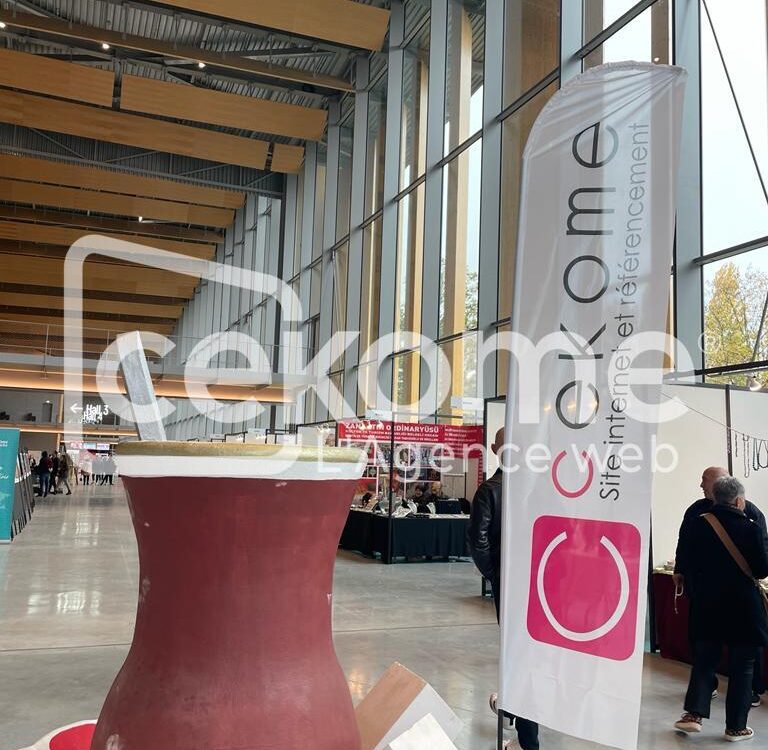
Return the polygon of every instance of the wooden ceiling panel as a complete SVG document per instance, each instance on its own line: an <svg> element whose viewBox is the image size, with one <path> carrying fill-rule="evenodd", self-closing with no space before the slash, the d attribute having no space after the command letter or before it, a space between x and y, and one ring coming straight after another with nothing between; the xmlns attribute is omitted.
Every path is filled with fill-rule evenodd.
<svg viewBox="0 0 768 750"><path fill-rule="evenodd" d="M308 140L318 140L323 136L328 114L324 110L220 92L188 85L127 75L122 78L120 105L121 109L148 114L205 123L237 129L248 130Z"/></svg>
<svg viewBox="0 0 768 750"><path fill-rule="evenodd" d="M195 278L170 272L125 265L118 266L113 263L85 263L84 276L84 288L88 290L138 294L176 297L188 299L192 296L197 282ZM0 282L62 288L64 264L62 259L47 259L43 262L31 264L28 257L0 254Z"/></svg>
<svg viewBox="0 0 768 750"><path fill-rule="evenodd" d="M387 30L390 14L388 10L347 0L276 0L272 2L255 2L251 0L159 0L150 0L154 5L158 4L244 23L335 43L375 51L381 50Z"/></svg>
<svg viewBox="0 0 768 750"><path fill-rule="evenodd" d="M92 299L85 298L83 302L83 308L86 313L94 313L128 315L149 318L179 318L184 310L183 305L163 305L138 302ZM2 292L0 296L0 300L4 305L20 307L37 308L53 311L63 311L64 300L62 296L43 294L36 294L13 292Z"/></svg>
<svg viewBox="0 0 768 750"><path fill-rule="evenodd" d="M54 210L37 210L15 205L0 205L0 219L5 219L35 223L75 227L92 230L97 233L121 233L160 237L185 241L215 243L223 241L223 235L217 232L200 229L186 228L160 222L145 221L141 222L115 219L108 219L82 214L71 213Z"/></svg>
<svg viewBox="0 0 768 750"><path fill-rule="evenodd" d="M21 180L76 187L174 202L187 203L231 209L239 209L244 203L245 197L243 193L215 188L202 187L168 179L140 176L128 173L57 161L9 154L0 154L0 175Z"/></svg>
<svg viewBox="0 0 768 750"><path fill-rule="evenodd" d="M268 151L268 142L223 133L100 108L45 98L3 89L0 93L0 122L88 138L150 150L172 153L210 161L263 169Z"/></svg>
<svg viewBox="0 0 768 750"><path fill-rule="evenodd" d="M0 318L0 348L5 352L28 353L32 350L41 353L45 351L51 356L63 356L63 346L64 338L62 325L50 326L40 323L3 322ZM87 331L83 339L82 350L85 355L89 354L99 356L107 346L106 336L97 330L93 331ZM34 387L17 376L3 384L7 387L12 383L11 387ZM3 382L6 371L4 367L0 372L0 382ZM46 377L42 382L47 383L52 381ZM49 390L57 390L57 388L45 388Z"/></svg>
<svg viewBox="0 0 768 750"><path fill-rule="evenodd" d="M121 333L144 329L168 335L173 332L173 323L145 323L113 320L85 319L83 323L84 332L92 336L94 330L102 330L106 332ZM47 325L63 327L63 316L53 315L47 320L42 316L31 314L9 313L0 311L0 324L6 324L11 321L24 324Z"/></svg>
<svg viewBox="0 0 768 750"><path fill-rule="evenodd" d="M112 106L114 87L114 72L51 59L37 55L0 48L0 85L32 92L108 107Z"/></svg>
<svg viewBox="0 0 768 750"><path fill-rule="evenodd" d="M0 200L17 203L85 211L92 211L120 216L140 216L153 219L224 228L231 225L235 215L232 210L205 206L196 207L189 204L128 196L54 185L40 184L0 178Z"/></svg>
<svg viewBox="0 0 768 750"><path fill-rule="evenodd" d="M0 238L19 241L69 246L89 235L81 229L10 221L0 221ZM215 246L209 244L193 243L157 238L149 238L111 233L102 235L115 239L182 254L197 258L212 260L215 254ZM93 251L98 251L99 246L97 238L93 242ZM90 235L95 238L99 235Z"/></svg>
<svg viewBox="0 0 768 750"><path fill-rule="evenodd" d="M274 144L271 166L272 170L276 172L281 172L294 174L298 172L304 159L304 148L300 146L296 146L285 144Z"/></svg>
<svg viewBox="0 0 768 750"><path fill-rule="evenodd" d="M271 79L354 93L354 87L349 81L333 76L318 74L308 71L239 57L236 53L214 52L187 45L182 45L69 22L64 20L19 12L15 7L13 12L0 10L0 19L12 28L19 28L89 42L106 42L117 48L128 49L175 59L184 59L201 62L220 69L236 71Z"/></svg>

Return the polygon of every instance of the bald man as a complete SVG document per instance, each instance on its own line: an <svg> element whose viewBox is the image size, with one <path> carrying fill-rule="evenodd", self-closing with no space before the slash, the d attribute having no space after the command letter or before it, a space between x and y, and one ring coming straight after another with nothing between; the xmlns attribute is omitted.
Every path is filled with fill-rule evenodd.
<svg viewBox="0 0 768 750"><path fill-rule="evenodd" d="M679 533L675 564L675 584L682 586L685 582L686 568L690 556L689 546L691 522L696 520L699 516L712 510L714 506L714 495L713 488L716 481L720 478L729 475L728 471L722 467L713 466L706 469L703 473L700 486L704 494L703 498L693 503L685 512ZM752 502L747 501L745 511L746 516L759 525L764 532L768 533L765 516Z"/></svg>
<svg viewBox="0 0 768 750"><path fill-rule="evenodd" d="M468 540L474 562L481 573L491 584L498 618L499 614L500 592L502 530L501 513L503 472L501 467L505 433L503 428L497 432L491 448L500 460L499 469L489 478L479 486L472 502ZM526 719L505 714L517 731L519 743L522 750L539 750L538 725L534 722ZM497 694L492 694L490 698L491 709L497 713Z"/></svg>
<svg viewBox="0 0 768 750"><path fill-rule="evenodd" d="M700 484L704 497L691 505L685 512L679 533L675 562L674 578L676 586L685 588L688 569L692 555L692 539L695 535L695 525L700 516L711 511L715 505L714 494L714 484L719 479L730 475L724 467L711 466L704 470ZM752 706L760 706L760 695L765 692L762 652L754 668ZM766 518L759 508L750 501L746 501L744 512L747 517L761 528L767 534ZM690 598L691 593L689 580L686 592ZM717 679L714 680L715 693L717 689Z"/></svg>

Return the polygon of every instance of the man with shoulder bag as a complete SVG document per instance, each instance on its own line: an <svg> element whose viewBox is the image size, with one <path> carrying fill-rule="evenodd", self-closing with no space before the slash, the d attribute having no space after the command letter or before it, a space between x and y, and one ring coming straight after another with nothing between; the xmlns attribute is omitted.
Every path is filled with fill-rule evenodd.
<svg viewBox="0 0 768 750"><path fill-rule="evenodd" d="M760 526L748 518L744 511L746 505L744 488L738 480L723 475L713 485L714 506L690 523L690 541L686 566L686 585L691 601L689 632L694 654L692 670L682 718L674 724L677 730L688 733L702 732L703 719L709 718L715 672L725 645L728 649L730 676L726 704L726 741L734 742L753 739L754 731L746 725L751 704L753 675L760 647L768 645L768 605L758 580L768 577L768 539Z"/></svg>

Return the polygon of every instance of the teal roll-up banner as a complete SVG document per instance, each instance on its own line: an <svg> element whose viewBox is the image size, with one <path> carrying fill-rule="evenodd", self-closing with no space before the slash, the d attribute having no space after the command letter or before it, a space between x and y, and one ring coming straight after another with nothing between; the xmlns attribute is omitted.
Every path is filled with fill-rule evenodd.
<svg viewBox="0 0 768 750"><path fill-rule="evenodd" d="M15 429L0 429L0 543L11 541L13 509L14 505L15 481L18 458L20 431Z"/></svg>

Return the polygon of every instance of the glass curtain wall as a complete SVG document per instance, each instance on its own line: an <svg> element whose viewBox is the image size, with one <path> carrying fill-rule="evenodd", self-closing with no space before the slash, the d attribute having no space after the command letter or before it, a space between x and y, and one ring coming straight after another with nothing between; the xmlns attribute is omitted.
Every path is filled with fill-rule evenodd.
<svg viewBox="0 0 768 750"><path fill-rule="evenodd" d="M180 369L193 357L199 366L213 366L235 368L271 369L277 333L278 307L275 299L229 284L204 281L198 287L193 298L186 305L173 339L176 348L169 356ZM217 249L216 262L280 276L282 212L284 203L280 198L249 193L243 208L237 211L233 226ZM261 407L249 414L241 404L219 410L210 402L204 402L198 407L190 400L176 399L172 401L175 411L166 421L166 429L169 439L183 440L206 439L225 430L232 433L271 426L272 407ZM235 352L206 342L206 338L220 331L252 337L255 344ZM266 355L267 362L257 359L257 343Z"/></svg>
<svg viewBox="0 0 768 750"><path fill-rule="evenodd" d="M334 204L336 223L332 246L319 249L313 237L313 259L332 251L334 272L333 331L341 330L341 323L354 321L361 335L356 345L333 364L332 373L358 417L381 406L376 386L404 418L448 421L472 418L461 409L461 398L489 398L505 393L509 366L503 355L478 363L479 343L494 333L509 330L512 309L521 158L528 134L541 109L567 78L593 65L625 59L671 63L673 1L575 0L564 16L560 0L393 0L389 49L355 65L356 93L343 100L337 149L319 150L310 189ZM449 367L437 375L446 395L414 409L430 385L421 349L397 335L410 330L434 341ZM754 44L765 51L765 4L755 3ZM736 242L760 233L760 208L756 203L751 220L756 232L740 227L730 232ZM758 104L750 109L755 140L767 141ZM394 334L397 344L383 354L370 346L383 335ZM333 196L322 184L326 167L339 175ZM295 186L298 205L314 205L300 195L308 183L300 176ZM311 421L313 414L306 410L296 421ZM708 0L724 13L725 1ZM764 102L768 87L762 86L759 98ZM493 227L485 217L496 217Z"/></svg>
<svg viewBox="0 0 768 750"><path fill-rule="evenodd" d="M344 394L351 414L362 416L389 400L413 419L449 421L474 418L460 408L462 398L492 398L505 393L509 366L503 354L478 362L479 344L497 332L510 331L522 153L532 125L546 102L571 77L591 66L628 59L684 64L701 84L700 103L686 114L682 172L688 184L701 184L701 195L690 195L677 224L674 329L703 348L707 366L750 362L768 357L768 189L768 56L765 0L658 0L652 3L621 0L392 0L389 42L384 51L350 60L355 92L341 97L324 143L307 145L307 158L300 174L288 177L284 203L254 199L219 250L220 259L256 266L272 262L301 299L305 346L317 348L332 331L360 330L359 340L331 364L332 381ZM268 337L275 317L261 301L202 285L189 305L182 329L199 338L214 323ZM431 385L419 343L402 339L386 353L371 347L380 336L416 332L434 342L451 367L437 376L446 395L428 403L423 399ZM284 420L303 424L327 413L310 394ZM283 246L274 228L258 230L262 215L285 211ZM179 436L199 432L199 416L183 415L196 424L179 430ZM694 33L680 27L683 5Z"/></svg>
<svg viewBox="0 0 768 750"><path fill-rule="evenodd" d="M768 27L766 23L767 4L762 0L745 0L737 5L719 0L701 1L700 8L701 57L702 221L703 234L700 260L703 286L705 367L713 368L768 360L768 144ZM750 372L746 370L712 380L746 386ZM760 384L768 382L765 373L755 373Z"/></svg>

